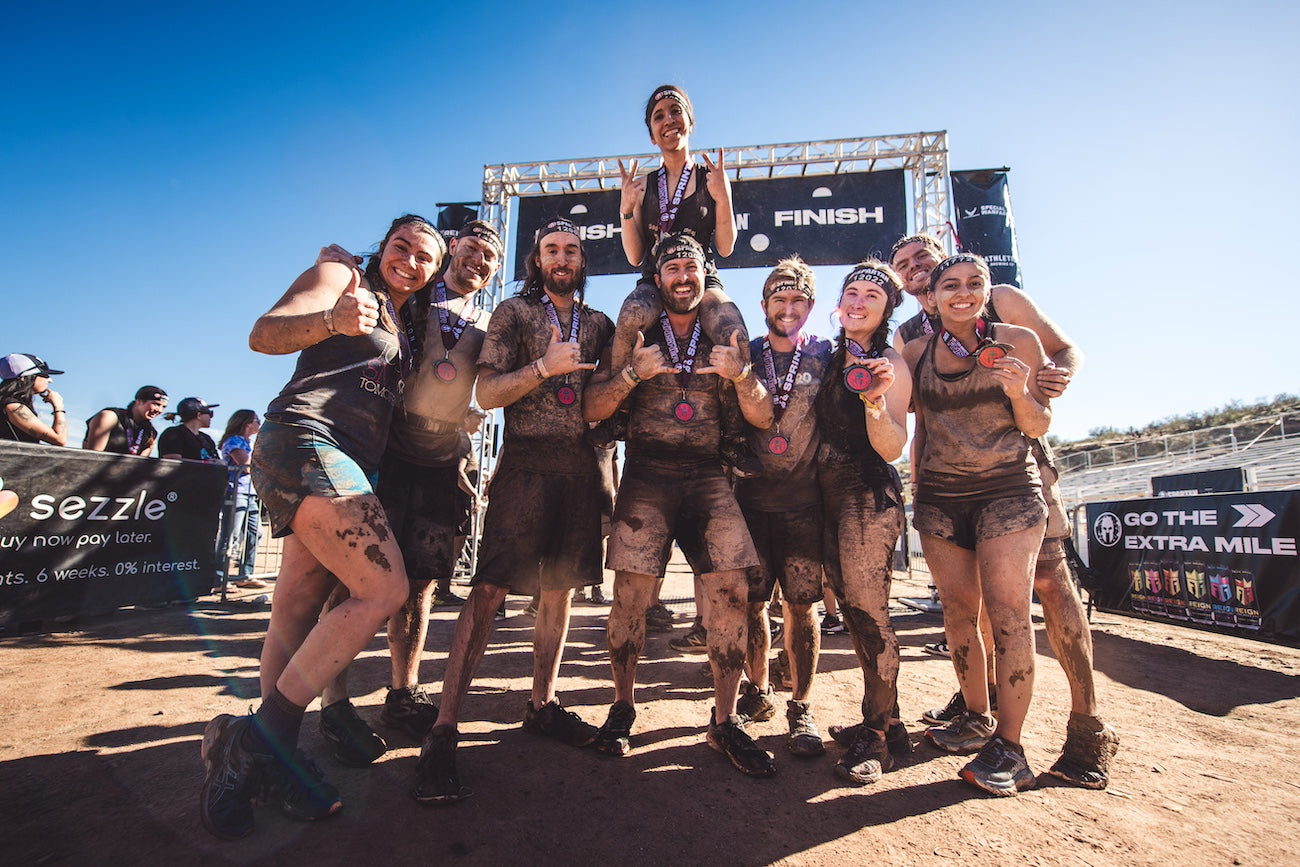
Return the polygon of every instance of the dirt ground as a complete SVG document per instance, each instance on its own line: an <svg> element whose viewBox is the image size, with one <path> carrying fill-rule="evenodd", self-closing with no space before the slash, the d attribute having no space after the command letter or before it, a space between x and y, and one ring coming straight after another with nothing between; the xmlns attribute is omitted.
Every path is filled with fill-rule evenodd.
<svg viewBox="0 0 1300 867"><path fill-rule="evenodd" d="M1102 613L1093 615L1098 689L1104 714L1123 738L1107 792L1075 790L1043 774L1038 788L1009 799L988 798L955 776L966 758L943 755L923 743L920 724L912 725L916 754L873 787L847 787L832 772L839 749L830 742L826 757L802 761L786 753L784 716L753 728L761 743L777 754L779 773L766 781L746 779L704 744L703 729L712 700L701 657L674 653L666 635L652 635L641 668L633 754L619 761L536 738L519 729L531 671L531 619L519 613L527 601L512 598L465 705L460 768L475 797L450 807L421 807L409 797L418 747L390 731L390 752L370 769L347 769L326 757L313 706L302 738L346 800L342 813L317 825L298 824L262 807L254 835L233 844L211 838L198 822L199 742L205 723L219 712L239 713L257 701L257 656L270 609L247 590L222 607L211 600L159 611L124 611L71 624L66 632L1 639L0 803L6 864L331 864L367 860L393 864L911 864L1300 864L1300 679L1300 651ZM567 705L599 724L611 699L602 606L578 605L558 687ZM903 649L901 704L906 719L945 702L955 687L951 664L922 650L941 635L940 618L899 607L895 623ZM1068 710L1067 687L1037 619L1039 658L1036 695L1023 740L1032 766L1041 773L1051 765L1062 743ZM820 727L860 720L861 680L847 635L826 637L814 701ZM353 667L353 690L362 715L376 721L387 681L386 648L380 634ZM456 610L438 609L431 631L423 682L438 685ZM895 596L924 596L924 579L899 576ZM689 577L677 572L669 595L689 595Z"/></svg>

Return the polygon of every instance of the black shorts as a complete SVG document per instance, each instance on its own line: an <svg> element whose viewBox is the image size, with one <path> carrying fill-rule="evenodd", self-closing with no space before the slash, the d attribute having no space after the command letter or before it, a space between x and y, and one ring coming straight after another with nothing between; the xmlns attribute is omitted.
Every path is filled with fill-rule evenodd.
<svg viewBox="0 0 1300 867"><path fill-rule="evenodd" d="M797 604L812 604L822 598L823 537L823 507L819 503L803 509L785 512L768 512L742 507L743 514L760 561L760 565L747 570L750 603L769 601L777 582L781 585L784 599Z"/></svg>
<svg viewBox="0 0 1300 867"><path fill-rule="evenodd" d="M918 532L940 537L962 548L973 551L981 541L1029 529L1047 520L1048 510L1040 494L1007 497L969 498L948 501L918 502L914 504L913 525Z"/></svg>
<svg viewBox="0 0 1300 867"><path fill-rule="evenodd" d="M460 518L454 494L458 491L456 467L424 467L390 455L385 455L381 462L376 493L386 513L404 560L409 579L418 582L449 580L455 569L454 538Z"/></svg>
<svg viewBox="0 0 1300 867"><path fill-rule="evenodd" d="M489 498L481 538L478 568L472 583L484 582L509 588L512 593L533 596L541 590L571 589L602 583L600 522L601 490L599 475L547 475L503 464L497 470L488 489Z"/></svg>

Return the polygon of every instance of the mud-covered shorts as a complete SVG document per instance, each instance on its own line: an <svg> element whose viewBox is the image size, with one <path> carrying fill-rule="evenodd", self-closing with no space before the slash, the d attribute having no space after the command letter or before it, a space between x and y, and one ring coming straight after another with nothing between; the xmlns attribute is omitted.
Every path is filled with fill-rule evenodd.
<svg viewBox="0 0 1300 867"><path fill-rule="evenodd" d="M822 598L823 533L823 507L819 503L802 509L783 512L766 512L742 506L742 511L760 562L758 566L747 569L750 603L768 601L777 582L781 585L784 599L797 604L812 604Z"/></svg>
<svg viewBox="0 0 1300 867"><path fill-rule="evenodd" d="M450 579L455 567L454 539L460 519L457 497L457 472L455 467L427 467L414 464L387 453L381 461L376 491L402 553L409 579L416 582Z"/></svg>
<svg viewBox="0 0 1300 867"><path fill-rule="evenodd" d="M914 503L913 524L918 532L943 538L962 548L974 551L979 542L1031 528L1045 521L1048 510L1041 495L1035 494L918 502Z"/></svg>
<svg viewBox="0 0 1300 867"><path fill-rule="evenodd" d="M601 494L599 474L549 475L514 467L502 461L488 488L488 506L483 525L478 568L472 583L484 582L509 588L512 593L531 596L542 590L570 589L602 583L600 522Z"/></svg>
<svg viewBox="0 0 1300 867"><path fill-rule="evenodd" d="M1066 556L1064 540L1071 535L1068 518L1060 492L1058 481L1059 475L1053 464L1046 462L1040 450L1035 449L1033 453L1038 460L1038 465L1043 487L1043 495L1047 508L1047 525L1044 539L1037 558L1039 563L1051 563L1064 560Z"/></svg>
<svg viewBox="0 0 1300 867"><path fill-rule="evenodd" d="M719 464L670 467L658 462L629 461L620 485L608 548L607 569L651 576L662 575L670 556L672 543L675 539L696 575L755 567L760 562L739 506Z"/></svg>
<svg viewBox="0 0 1300 867"><path fill-rule="evenodd" d="M290 535L292 522L303 499L308 496L340 497L373 494L377 471L364 469L325 434L304 426L266 421L260 430L252 457L251 475L256 490L271 524L274 538Z"/></svg>

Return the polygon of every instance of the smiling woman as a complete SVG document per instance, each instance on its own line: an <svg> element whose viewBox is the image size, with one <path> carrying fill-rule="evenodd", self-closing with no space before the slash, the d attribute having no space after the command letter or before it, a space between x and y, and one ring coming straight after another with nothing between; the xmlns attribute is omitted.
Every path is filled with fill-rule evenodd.
<svg viewBox="0 0 1300 867"><path fill-rule="evenodd" d="M218 715L205 729L202 752L207 771L201 794L201 817L207 830L225 839L241 838L253 830L252 799L260 794L276 802L291 817L312 820L331 815L341 807L340 795L296 748L305 707L335 678L407 597L408 583L402 557L373 487L394 407L420 348L413 307L412 295L432 283L447 253L440 234L421 217L407 215L395 220L364 272L331 260L309 268L253 327L249 347L268 354L300 353L293 377L269 407L252 460L252 477L277 537L285 537L283 559L261 662L262 704L253 716ZM351 597L324 613L320 613L337 577Z"/></svg>

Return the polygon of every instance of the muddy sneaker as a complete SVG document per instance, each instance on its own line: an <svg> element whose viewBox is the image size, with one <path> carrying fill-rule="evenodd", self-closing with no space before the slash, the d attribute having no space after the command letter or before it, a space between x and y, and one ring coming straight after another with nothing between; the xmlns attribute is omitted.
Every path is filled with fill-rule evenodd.
<svg viewBox="0 0 1300 867"><path fill-rule="evenodd" d="M473 791L460 783L455 761L455 754L459 736L457 730L449 725L433 730L425 737L416 770L416 783L412 791L413 796L419 803L440 805L453 803L471 796Z"/></svg>
<svg viewBox="0 0 1300 867"><path fill-rule="evenodd" d="M1106 788L1110 761L1118 750L1119 738L1116 731L1097 717L1078 714L1072 712L1067 723L1067 736L1061 755L1049 770L1049 774L1077 786L1098 790Z"/></svg>
<svg viewBox="0 0 1300 867"><path fill-rule="evenodd" d="M841 619L836 615L827 613L823 618L821 622L820 628L823 635L827 635L840 634L845 632L845 626Z"/></svg>
<svg viewBox="0 0 1300 867"><path fill-rule="evenodd" d="M343 807L339 791L326 781L318 767L302 750L297 750L289 761L276 760L269 763L265 771L259 796L259 801L278 805L285 815L301 821L316 821L337 813Z"/></svg>
<svg viewBox="0 0 1300 867"><path fill-rule="evenodd" d="M825 747L808 702L788 700L786 713L789 731L787 749L794 755L804 757L816 757L824 754Z"/></svg>
<svg viewBox="0 0 1300 867"><path fill-rule="evenodd" d="M630 751L630 729L636 718L635 708L627 701L619 701L610 708L606 721L600 728L594 743L595 749L601 753L613 756L626 756Z"/></svg>
<svg viewBox="0 0 1300 867"><path fill-rule="evenodd" d="M730 715L724 723L716 723L711 709L706 739L710 747L726 756L737 769L748 776L765 777L773 775L776 770L773 754L760 748L757 744L743 729L743 718L736 714Z"/></svg>
<svg viewBox="0 0 1300 867"><path fill-rule="evenodd" d="M786 689L793 689L794 685L789 663L788 653L782 648L778 653L770 677L778 682Z"/></svg>
<svg viewBox="0 0 1300 867"><path fill-rule="evenodd" d="M592 604L607 604L607 600L603 592L601 585L592 585L590 589L589 599Z"/></svg>
<svg viewBox="0 0 1300 867"><path fill-rule="evenodd" d="M403 732L415 740L423 740L437 720L439 709L422 687L411 687L389 688L379 722L386 726Z"/></svg>
<svg viewBox="0 0 1300 867"><path fill-rule="evenodd" d="M250 724L251 716L236 717L225 713L207 723L201 745L201 756L207 769L200 794L200 815L204 827L215 836L229 840L239 839L249 834L255 828L251 801L258 791L263 770L271 757L254 753L243 746L242 739Z"/></svg>
<svg viewBox="0 0 1300 867"><path fill-rule="evenodd" d="M860 736L864 728L864 723L859 723L847 726L839 725L832 725L828 728L828 732L834 741L841 746L848 747L852 745Z"/></svg>
<svg viewBox="0 0 1300 867"><path fill-rule="evenodd" d="M908 730L902 721L891 723L886 732L886 742L890 753L894 756L904 756L912 754L914 749Z"/></svg>
<svg viewBox="0 0 1300 867"><path fill-rule="evenodd" d="M944 725L931 728L926 731L926 735L934 745L947 752L952 753L974 752L984 747L992 737L996 724L992 717L965 709L960 715Z"/></svg>
<svg viewBox="0 0 1300 867"><path fill-rule="evenodd" d="M773 687L769 683L765 691L760 691L756 685L751 682L747 682L742 686L736 708L736 713L744 720L743 725L747 725L751 722L762 722L772 719L776 713L776 707Z"/></svg>
<svg viewBox="0 0 1300 867"><path fill-rule="evenodd" d="M951 658L950 650L948 644L944 642L928 643L924 645L924 651L929 654L945 658Z"/></svg>
<svg viewBox="0 0 1300 867"><path fill-rule="evenodd" d="M526 703L523 725L524 730L555 739L574 747L586 747L595 742L600 730L595 726L584 721L577 714L562 707L557 700L552 700L536 711L530 698Z"/></svg>
<svg viewBox="0 0 1300 867"><path fill-rule="evenodd" d="M465 598L454 593L449 589L447 590L436 590L432 596L432 607L459 607L465 602Z"/></svg>
<svg viewBox="0 0 1300 867"><path fill-rule="evenodd" d="M693 627L686 635L670 640L669 645L674 650L687 653L708 653L707 633L703 626L698 625Z"/></svg>
<svg viewBox="0 0 1300 867"><path fill-rule="evenodd" d="M651 606L646 611L646 629L650 632L663 632L672 631L674 624L673 616L667 607L661 602Z"/></svg>
<svg viewBox="0 0 1300 867"><path fill-rule="evenodd" d="M892 768L893 760L888 748L883 734L864 726L859 731L859 736L848 749L835 766L835 772L839 777L855 784L862 785L878 782L882 777L884 772Z"/></svg>
<svg viewBox="0 0 1300 867"><path fill-rule="evenodd" d="M960 771L961 779L989 793L1000 796L1016 796L1019 791L1034 787L1037 778L1029 767L1022 748L998 736L988 741L975 758Z"/></svg>
<svg viewBox="0 0 1300 867"><path fill-rule="evenodd" d="M384 755L387 749L386 742L362 720L349 700L345 699L321 709L319 725L322 736L334 746L333 757L342 764L352 767L364 767Z"/></svg>

